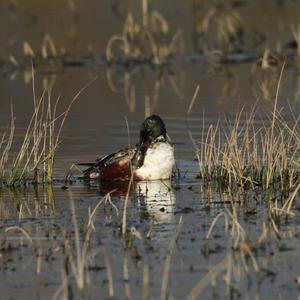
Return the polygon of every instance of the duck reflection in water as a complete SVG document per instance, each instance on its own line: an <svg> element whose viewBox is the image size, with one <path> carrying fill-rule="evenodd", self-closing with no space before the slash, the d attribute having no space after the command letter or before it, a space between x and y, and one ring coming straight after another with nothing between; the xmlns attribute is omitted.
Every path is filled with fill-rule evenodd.
<svg viewBox="0 0 300 300"><path fill-rule="evenodd" d="M168 180L158 180L156 181L141 181L136 183L135 190L135 195L141 208L145 208L148 214L158 223L166 222L167 223L171 223L175 222L174 210L175 202L175 195L171 186L171 182Z"/></svg>
<svg viewBox="0 0 300 300"><path fill-rule="evenodd" d="M153 218L154 221L159 223L166 222L166 223L175 222L174 210L175 200L175 196L170 180L154 180L150 181L132 181L134 182L111 181L101 182L99 186L101 195L104 195L108 193L113 197L117 197L124 201L128 193L129 203L136 203L139 209L142 214L141 218Z"/></svg>

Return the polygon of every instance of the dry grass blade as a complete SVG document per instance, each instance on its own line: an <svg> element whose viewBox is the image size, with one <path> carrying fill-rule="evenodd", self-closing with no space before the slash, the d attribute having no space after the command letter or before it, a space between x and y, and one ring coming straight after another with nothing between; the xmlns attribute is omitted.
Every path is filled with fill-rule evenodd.
<svg viewBox="0 0 300 300"><path fill-rule="evenodd" d="M212 282L212 278L226 270L228 262L228 258L224 258L224 259L220 261L217 265L213 266L209 272L195 285L187 297L186 300L194 300L199 299L199 297L202 293L205 288Z"/></svg>
<svg viewBox="0 0 300 300"><path fill-rule="evenodd" d="M35 57L35 54L32 48L28 42L26 40L23 44L23 51L24 55L28 57L33 58Z"/></svg>
<svg viewBox="0 0 300 300"><path fill-rule="evenodd" d="M75 209L73 195L71 191L69 190L68 195L69 193L70 204L72 217L72 221L74 229L75 238L76 260L76 264L73 260L71 255L71 265L74 277L75 277L76 283L79 290L80 291L82 291L85 285L85 276L84 272L86 261L86 257L87 245L85 242L82 247L81 244L78 226L77 222ZM69 251L71 254L70 246L65 247L70 250Z"/></svg>
<svg viewBox="0 0 300 300"><path fill-rule="evenodd" d="M291 209L295 199L297 195L300 188L300 182L297 187L294 191L290 197L285 203L282 208L282 210L288 212L286 213L291 213Z"/></svg>
<svg viewBox="0 0 300 300"><path fill-rule="evenodd" d="M11 115L10 130L8 138L6 140L6 136L4 133L0 142L0 150L2 153L1 157L0 158L0 180L3 182L5 178L5 168L9 157L9 153L11 148L14 136L15 128L15 124L13 112L13 107L11 104ZM2 149L3 147L3 151Z"/></svg>
<svg viewBox="0 0 300 300"><path fill-rule="evenodd" d="M46 34L43 39L42 45L41 48L42 57L45 59L46 59L50 56L55 57L57 56L57 51L53 40L49 34ZM50 53L51 55L48 54Z"/></svg>
<svg viewBox="0 0 300 300"><path fill-rule="evenodd" d="M127 229L127 209L129 200L129 196L130 192L133 182L133 172L131 169L131 176L130 180L128 184L127 190L124 203L123 215L122 220L122 235L125 236Z"/></svg>
<svg viewBox="0 0 300 300"><path fill-rule="evenodd" d="M132 165L130 164L131 171L131 175L130 180L129 180L126 194L124 203L124 207L122 221L122 235L125 236L127 228L127 209L129 200L129 196L130 192L133 182L133 176L134 174ZM131 147L130 130L127 118L125 118L126 125L128 137L128 145L129 149Z"/></svg>
<svg viewBox="0 0 300 300"><path fill-rule="evenodd" d="M108 287L109 297L111 297L111 299L114 295L114 292L113 277L111 264L107 254L105 248L103 248L103 252L105 265L107 270L108 282Z"/></svg>
<svg viewBox="0 0 300 300"><path fill-rule="evenodd" d="M95 231L94 223L96 216L96 214L97 210L104 201L106 201L107 197L109 197L109 194L107 194L106 197L102 198L94 208L92 212L92 213L89 214L89 216L87 228L87 235L90 236L90 230Z"/></svg>
<svg viewBox="0 0 300 300"><path fill-rule="evenodd" d="M193 96L188 108L187 113L187 115L189 115L191 111L195 101L198 95L200 88L200 87L198 84L197 86Z"/></svg>
<svg viewBox="0 0 300 300"><path fill-rule="evenodd" d="M149 282L149 269L148 265L144 265L143 272L143 300L148 300L150 299Z"/></svg>
<svg viewBox="0 0 300 300"><path fill-rule="evenodd" d="M229 225L228 220L228 215L224 212L220 212L214 219L210 226L209 231L208 229L208 233L207 233L205 238L208 240L209 239L213 229L220 217L224 216L225 224L225 232L227 233Z"/></svg>
<svg viewBox="0 0 300 300"><path fill-rule="evenodd" d="M130 280L129 274L128 261L128 255L129 254L125 253L123 265L123 273L125 289L125 296L128 300L132 299L131 295Z"/></svg>
<svg viewBox="0 0 300 300"><path fill-rule="evenodd" d="M30 236L22 227L18 226L13 226L5 228L5 232L7 233L7 232L16 230L21 232L29 241L31 243L33 242L31 237Z"/></svg>
<svg viewBox="0 0 300 300"><path fill-rule="evenodd" d="M167 292L169 277L169 273L171 264L171 260L174 249L180 233L182 225L182 216L181 216L177 225L173 236L170 243L169 248L165 261L162 278L162 283L160 297L161 300L164 300L168 299Z"/></svg>

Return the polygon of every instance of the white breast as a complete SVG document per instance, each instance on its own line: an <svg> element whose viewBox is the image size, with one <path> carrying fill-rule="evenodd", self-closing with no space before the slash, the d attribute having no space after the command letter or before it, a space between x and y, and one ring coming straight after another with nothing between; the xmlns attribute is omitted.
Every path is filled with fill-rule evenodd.
<svg viewBox="0 0 300 300"><path fill-rule="evenodd" d="M173 167L175 163L174 153L174 149L172 145L168 143L162 142L156 142L153 146L149 147L146 153L143 166L135 171L136 175L146 180L167 179L171 178L172 172Z"/></svg>

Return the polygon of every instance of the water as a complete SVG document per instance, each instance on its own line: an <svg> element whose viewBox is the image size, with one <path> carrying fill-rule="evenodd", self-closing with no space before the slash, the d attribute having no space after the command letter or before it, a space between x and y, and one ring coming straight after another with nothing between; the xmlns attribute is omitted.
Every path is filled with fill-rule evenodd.
<svg viewBox="0 0 300 300"><path fill-rule="evenodd" d="M250 38L257 31L266 36L266 40L258 45L243 45L248 62L223 64L216 59L209 59L204 50L213 51L215 46L214 25L210 29L212 33L205 45L195 26L196 11L192 9L197 1L153 1L151 5L167 19L172 33L181 27L186 52L177 55L166 65L159 68L145 62L128 65L106 63L104 57L107 42L111 35L120 33L128 10L141 22L141 10L135 1L91 1L87 3L51 1L42 5L33 0L23 3L3 1L0 5L0 61L5 61L0 70L0 126L3 133L10 119L11 101L16 119L16 135L11 157L15 155L32 113L33 103L30 59L23 57L23 41L29 42L35 53L40 52L42 38L46 32L51 36L58 51L66 51L75 65L62 64L59 60L37 63L35 67L36 94L40 95L45 86L51 87L52 100L61 97L59 111L63 111L74 96L87 82L96 79L80 96L73 106L62 133L62 142L57 152L55 168L55 182L52 188L34 187L16 190L2 189L0 200L0 281L1 299L47 299L80 298L69 259L76 262L75 225L72 216L72 202L75 207L78 232L83 246L89 215L106 193L111 191L111 204L102 202L96 212L85 269L86 280L83 299L109 298L109 287L112 283L114 299L154 299L160 298L164 270L176 230L180 231L172 252L167 290L169 299L185 299L199 281L209 274L209 281L202 280L203 288L199 297L206 299L238 298L253 299L295 298L300 296L296 279L299 275L299 204L294 205L293 215L278 220L279 236L268 216L269 211L260 190L250 191L232 197L226 192L205 185L196 177L198 170L192 137L197 140L209 126L233 120L242 107L247 113L256 103L258 113L257 126L267 119L266 114L272 111L282 62L263 71L251 55L262 54L266 45L272 50L283 49L285 44L293 39L289 26L297 21L297 2L283 1L278 4L268 1L245 3L238 9ZM167 182L135 183L130 190L127 217L128 234L125 239L121 233L124 204L127 188L126 184L85 184L78 180L64 190L62 179L74 162L88 162L138 141L140 122L151 113L159 114L165 121L168 132L175 146L176 162L182 177L171 184ZM299 71L297 63L288 56L280 91L279 104L286 118L291 120L299 114ZM230 220L231 201L237 201L236 207L238 220L246 234L239 242L236 249L232 248L239 231L230 234L235 224ZM223 214L217 221L209 240L205 240L213 220L221 213L226 215L231 226L226 230ZM199 93L189 113L190 104L198 84ZM8 60L11 54L20 65L14 67ZM247 244L254 256L247 253ZM238 53L233 52L234 61Z"/></svg>

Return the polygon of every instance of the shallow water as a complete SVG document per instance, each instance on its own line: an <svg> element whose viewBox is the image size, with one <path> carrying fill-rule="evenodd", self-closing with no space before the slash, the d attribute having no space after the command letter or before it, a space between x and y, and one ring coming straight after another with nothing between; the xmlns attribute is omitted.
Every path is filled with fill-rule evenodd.
<svg viewBox="0 0 300 300"><path fill-rule="evenodd" d="M40 95L44 87L51 87L52 98L61 97L60 112L64 109L79 90L88 82L97 78L81 95L73 106L62 133L62 143L57 153L53 188L33 187L17 190L2 189L0 199L0 299L27 299L80 298L73 274L71 263L67 261L65 241L69 240L74 262L77 258L75 242L75 225L72 216L72 202L75 207L77 224L82 247L89 215L106 193L116 189L111 195L112 204L103 202L98 208L88 250L89 256L85 266L86 286L81 299L107 298L122 299L159 299L164 273L175 232L179 231L171 256L167 293L169 299L185 299L202 278L200 299L242 298L247 299L295 299L300 296L296 279L299 275L299 203L293 210L294 216L279 220L280 239L272 229L262 191L249 192L236 196L206 185L196 177L198 169L192 137L198 141L209 126L234 120L236 113L242 108L248 113L255 104L258 112L257 126L268 120L267 113L272 112L281 64L262 70L254 59L244 63L235 62L223 64L203 54L203 46L195 43L195 30L192 5L197 1L153 1L152 5L167 19L173 32L180 28L184 31L185 52L173 58L160 68L144 62L127 66L120 64L107 64L104 59L106 45L110 35L121 32L125 15L130 9L140 19L140 10L134 1L123 2L91 1L86 5L70 0L68 6L57 0L41 4L34 1L23 3L3 1L0 5L0 60L5 62L0 69L0 122L1 132L6 129L10 119L10 108L13 101L17 129L11 156L15 155L32 113L33 103L30 60L23 57L22 44L28 40L35 52L39 52L41 40L44 33L50 34L58 49L64 47L78 60L92 54L93 58L75 66L68 66L50 61L36 65L35 72L36 95ZM176 162L182 176L172 183L159 181L135 183L131 188L127 213L127 235L123 238L121 229L125 197L128 188L126 184L86 184L77 180L65 190L61 180L73 163L91 161L101 156L137 142L140 123L151 113L162 115L175 148ZM297 3L293 1L282 1L282 7L270 1L255 2L241 6L241 15L247 29L258 30L267 35L267 41L255 47L247 47L248 53L261 55L266 43L272 50L282 47L291 40L290 23L297 19ZM279 103L286 118L290 120L299 115L299 70L296 61L288 59L281 84ZM234 201L238 219L245 232L259 270L255 270L253 258L232 247L236 234L230 235L233 226L230 217L232 199ZM216 224L209 240L205 240L213 220L221 213L226 214L230 224L227 230L223 214ZM189 113L190 102L198 84L199 93ZM13 55L21 66L14 66L8 63L9 55ZM258 244L259 238L263 238L264 229L268 232L262 243ZM213 50L212 41L208 41L207 47ZM112 12L113 3L118 11ZM254 14L259 21L253 22Z"/></svg>
<svg viewBox="0 0 300 300"><path fill-rule="evenodd" d="M261 235L266 212L264 204L250 203L238 206L240 223L254 244L255 256L261 270L256 274L250 262L248 274L244 273L243 264L239 252L231 249L229 233L224 232L224 221L220 219L213 231L209 242L204 239L215 216L226 208L226 196L207 189L199 189L199 183L191 182L180 184L180 189L169 188L166 182L145 183L141 182L130 198L127 215L127 225L131 232L127 240L126 249L120 230L123 205L122 195L112 195L113 206L107 203L102 205L97 211L95 222L95 231L91 238L89 251L95 257L87 261L86 272L90 278L85 297L93 298L101 294L104 298L108 297L108 277L104 257L108 258L113 278L113 288L115 299L130 297L138 299L149 290L150 298L157 299L160 294L163 270L177 223L182 217L182 225L171 260L168 290L169 296L178 299L185 298L197 282L207 274L211 268L225 260L226 264L201 293L201 297L212 298L236 297L240 294L243 298L250 299L257 297L264 299L271 299L279 296L296 298L298 294L297 284L294 280L298 275L299 216L283 223L281 239L277 239L271 233L263 245L255 249L255 241ZM74 240L74 230L70 208L70 200L75 202L77 226L82 235L88 219L88 208L93 209L103 197L98 187L86 187L80 184L61 191L59 186L53 188L53 199L44 191L15 192L15 195L3 194L1 204L2 208L1 235L1 289L6 297L2 299L27 298L44 299L51 298L61 283L64 258L64 230L68 231L69 238ZM232 284L234 289L230 293L224 284L229 259L233 260ZM13 226L19 226L29 234L31 242L15 228L5 233L5 229ZM74 281L70 275L69 284L69 293L77 295ZM149 286L143 287L145 267L149 273ZM254 208L256 213L250 213Z"/></svg>

